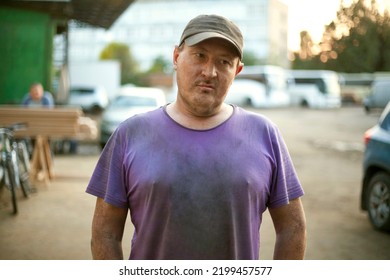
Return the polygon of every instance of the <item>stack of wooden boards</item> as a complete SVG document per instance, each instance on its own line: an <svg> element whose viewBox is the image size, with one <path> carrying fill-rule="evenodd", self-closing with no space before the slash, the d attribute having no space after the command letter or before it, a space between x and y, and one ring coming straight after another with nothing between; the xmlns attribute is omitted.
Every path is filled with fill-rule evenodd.
<svg viewBox="0 0 390 280"><path fill-rule="evenodd" d="M30 177L32 181L40 180L48 183L54 177L52 156L49 143L49 139L82 140L93 140L97 138L97 126L95 121L89 118L84 116L82 110L78 108L57 107L53 108L33 108L4 106L0 106L0 126L6 126L18 123L25 123L28 128L15 132L15 137L20 138L29 137L35 139L35 143L34 150L31 162L31 170Z"/></svg>

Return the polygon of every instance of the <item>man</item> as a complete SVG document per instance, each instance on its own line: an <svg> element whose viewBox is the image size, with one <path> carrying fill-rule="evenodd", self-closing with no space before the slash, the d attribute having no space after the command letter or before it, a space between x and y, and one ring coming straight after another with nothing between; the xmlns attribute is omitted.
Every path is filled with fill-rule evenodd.
<svg viewBox="0 0 390 280"><path fill-rule="evenodd" d="M30 107L46 107L50 108L54 107L54 103L52 95L48 92L44 90L42 84L38 83L33 83L30 87L29 91L24 98L22 102L22 105Z"/></svg>
<svg viewBox="0 0 390 280"><path fill-rule="evenodd" d="M243 66L242 59L243 39L240 31L236 25L227 19L216 15L201 15L190 21L184 30L179 45L174 48L173 61L177 76L178 91L176 101L159 109L130 118L121 124L106 145L86 191L98 197L92 224L92 254L94 259L123 259L121 243L128 210L135 228L130 259L259 259L259 231L263 213L268 207L276 230L275 259L303 259L305 250L306 234L305 216L300 199L303 191L295 172L286 147L276 127L264 117L224 103L230 85Z"/></svg>
<svg viewBox="0 0 390 280"><path fill-rule="evenodd" d="M45 91L41 83L34 83L30 85L29 91L25 96L23 99L21 104L26 107L33 108L53 108L55 104L52 96L50 92ZM30 158L31 158L33 154L33 150L35 146L35 142L36 142L35 138L25 138L26 144L28 148Z"/></svg>

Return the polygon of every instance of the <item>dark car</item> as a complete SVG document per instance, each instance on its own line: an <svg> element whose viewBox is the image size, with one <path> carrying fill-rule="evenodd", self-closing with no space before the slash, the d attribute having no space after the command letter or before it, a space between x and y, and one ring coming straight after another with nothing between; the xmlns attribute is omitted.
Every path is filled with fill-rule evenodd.
<svg viewBox="0 0 390 280"><path fill-rule="evenodd" d="M366 145L363 164L364 172L364 176L362 185L361 202L361 208L368 212L369 219L374 228L380 230L390 232L390 103L388 103L381 116L377 125L367 131L364 136Z"/></svg>

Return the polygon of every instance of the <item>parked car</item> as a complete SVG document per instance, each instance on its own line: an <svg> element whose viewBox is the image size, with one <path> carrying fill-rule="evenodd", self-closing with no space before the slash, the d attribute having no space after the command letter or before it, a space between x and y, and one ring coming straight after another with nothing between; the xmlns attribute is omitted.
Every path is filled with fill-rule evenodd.
<svg viewBox="0 0 390 280"><path fill-rule="evenodd" d="M390 232L390 101L383 112L377 125L365 132L364 136L366 145L365 149L363 165L364 175L362 184L361 201L361 208L368 212L369 219L374 228L376 229Z"/></svg>
<svg viewBox="0 0 390 280"><path fill-rule="evenodd" d="M121 122L134 115L152 110L163 106L166 102L166 98L164 92L160 89L154 88L127 86L123 86L104 112L102 116L100 127L100 146L103 148L112 134Z"/></svg>
<svg viewBox="0 0 390 280"><path fill-rule="evenodd" d="M106 89L102 86L73 86L70 88L69 99L68 104L72 106L80 106L84 112L95 113L99 113L103 111L107 107L109 100L108 95Z"/></svg>
<svg viewBox="0 0 390 280"><path fill-rule="evenodd" d="M363 105L366 112L368 113L373 109L384 109L386 105L390 100L390 79L382 78L376 78L373 83L370 94L363 100Z"/></svg>

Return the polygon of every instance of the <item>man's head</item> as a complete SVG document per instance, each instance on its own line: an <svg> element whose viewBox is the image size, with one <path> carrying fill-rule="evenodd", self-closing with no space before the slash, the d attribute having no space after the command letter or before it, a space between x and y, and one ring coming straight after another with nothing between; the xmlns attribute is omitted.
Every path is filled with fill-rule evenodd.
<svg viewBox="0 0 390 280"><path fill-rule="evenodd" d="M199 15L190 21L185 28L182 34L179 45L181 45L185 42L186 45L191 46L199 43L205 40L213 38L220 38L225 40L232 44L236 50L239 57L242 61L243 53L243 37L241 32L237 25L228 19L218 15Z"/></svg>
<svg viewBox="0 0 390 280"><path fill-rule="evenodd" d="M43 86L39 83L35 83L31 85L30 88L29 92L32 99L37 101L41 99L44 93Z"/></svg>
<svg viewBox="0 0 390 280"><path fill-rule="evenodd" d="M242 58L243 38L239 28L231 21L223 17L215 15L200 15L189 22L185 28L181 37L179 46L175 47L173 58L174 69L176 70L176 76L178 89L177 104L181 105L189 111L198 116L210 116L216 114L222 107L224 100L233 81L236 76L243 68Z"/></svg>

